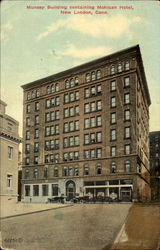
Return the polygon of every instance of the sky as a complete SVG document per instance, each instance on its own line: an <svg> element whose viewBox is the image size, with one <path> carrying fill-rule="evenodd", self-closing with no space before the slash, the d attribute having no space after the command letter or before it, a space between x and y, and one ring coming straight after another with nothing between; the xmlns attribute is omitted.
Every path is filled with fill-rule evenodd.
<svg viewBox="0 0 160 250"><path fill-rule="evenodd" d="M20 135L22 135L23 105L23 92L21 85L37 80L92 60L138 44L140 45L145 71L152 103L150 107L150 131L155 131L160 130L160 32L160 1L69 1L2 1L1 8L1 99L7 103L7 114L20 122ZM72 6L88 6L81 11L91 11L92 14L75 14L69 7ZM112 9L107 9L107 13L103 14L94 14L98 6L117 6ZM27 8L27 6L40 6L45 7L40 9ZM71 11L71 14L60 14L61 10L66 11ZM52 9L48 9L47 6L52 6ZM127 9L122 6L128 6Z"/></svg>

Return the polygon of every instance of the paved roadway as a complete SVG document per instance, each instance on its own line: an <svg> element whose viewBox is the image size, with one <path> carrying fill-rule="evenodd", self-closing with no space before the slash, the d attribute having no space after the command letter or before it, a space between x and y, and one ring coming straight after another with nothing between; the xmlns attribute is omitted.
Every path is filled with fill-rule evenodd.
<svg viewBox="0 0 160 250"><path fill-rule="evenodd" d="M15 250L96 250L109 249L109 247L114 241L116 236L124 222L125 219L131 206L130 204L75 204L74 206L33 214L16 217L2 220L1 224L2 238L2 246L14 249Z"/></svg>

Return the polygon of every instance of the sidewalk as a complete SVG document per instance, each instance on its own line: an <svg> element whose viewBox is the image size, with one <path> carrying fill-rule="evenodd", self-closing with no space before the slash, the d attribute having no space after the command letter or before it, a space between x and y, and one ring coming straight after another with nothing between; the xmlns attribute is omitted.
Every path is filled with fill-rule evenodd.
<svg viewBox="0 0 160 250"><path fill-rule="evenodd" d="M158 204L134 204L131 208L125 222L116 239L113 246L110 248L113 250L160 250L160 204L156 203Z"/></svg>
<svg viewBox="0 0 160 250"><path fill-rule="evenodd" d="M9 206L5 207L1 205L1 207L0 218L2 219L17 216L21 215L34 213L39 212L40 212L53 209L62 208L67 206L71 206L73 204L64 204L58 203L54 204L50 204L40 203L42 204L36 203L23 203L19 202L17 203L16 203L11 206Z"/></svg>

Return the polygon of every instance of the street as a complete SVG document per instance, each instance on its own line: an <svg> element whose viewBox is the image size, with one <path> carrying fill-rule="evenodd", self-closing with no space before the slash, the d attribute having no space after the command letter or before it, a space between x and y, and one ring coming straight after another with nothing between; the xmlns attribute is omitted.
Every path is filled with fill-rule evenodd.
<svg viewBox="0 0 160 250"><path fill-rule="evenodd" d="M108 249L114 241L118 232L121 228L132 204L78 204L73 206L54 210L46 211L39 213L21 216L2 220L1 224L2 238L2 246L5 247L12 248L15 250L26 250L55 250L62 249L86 250L88 249L93 250Z"/></svg>

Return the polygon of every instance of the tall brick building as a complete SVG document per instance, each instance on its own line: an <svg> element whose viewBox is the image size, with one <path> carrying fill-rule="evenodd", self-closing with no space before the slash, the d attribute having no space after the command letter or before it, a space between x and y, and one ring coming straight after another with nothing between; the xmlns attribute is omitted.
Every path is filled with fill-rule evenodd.
<svg viewBox="0 0 160 250"><path fill-rule="evenodd" d="M103 196L123 200L145 200L150 198L149 177L150 177L149 168L148 133L149 135L149 106L151 102L148 89L139 46L132 47L87 63L30 83L23 85L24 93L24 123L23 136L24 140L23 149L23 173L22 177L23 187L23 193L25 201L42 202L46 202L48 198L59 196L64 196L66 200L70 200L75 197L87 196L92 197Z"/></svg>
<svg viewBox="0 0 160 250"><path fill-rule="evenodd" d="M151 180L151 192L152 200L159 200L160 202L160 131L154 131L149 133L150 143L150 162Z"/></svg>

